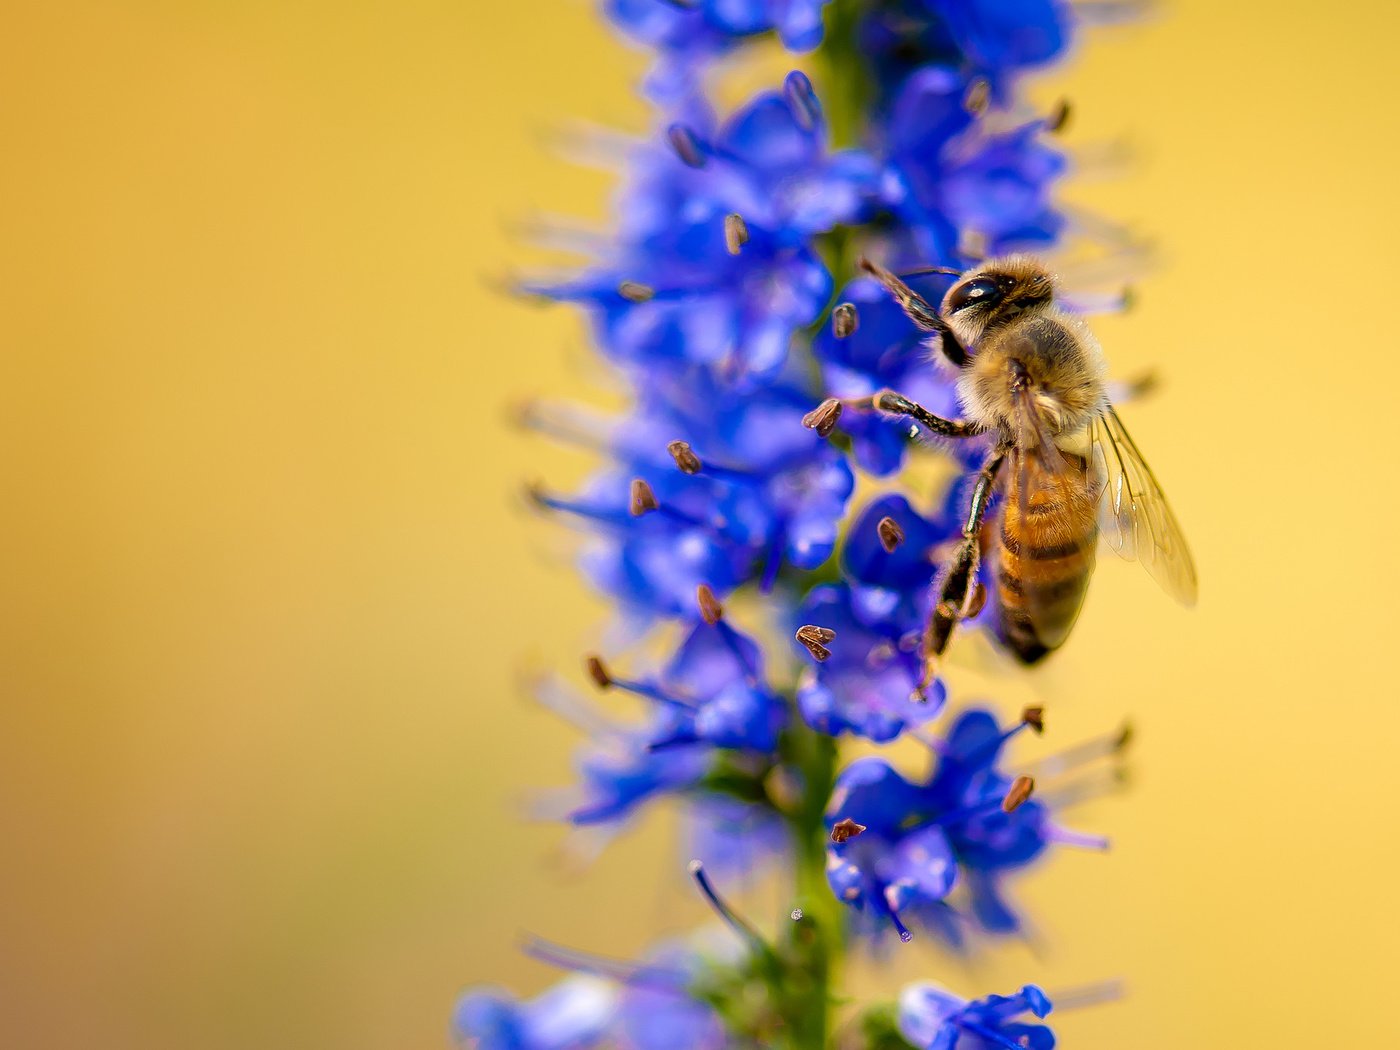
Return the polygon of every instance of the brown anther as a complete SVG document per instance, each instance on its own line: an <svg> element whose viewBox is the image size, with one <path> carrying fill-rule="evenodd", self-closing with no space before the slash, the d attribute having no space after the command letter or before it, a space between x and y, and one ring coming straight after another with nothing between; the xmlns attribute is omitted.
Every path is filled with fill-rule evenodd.
<svg viewBox="0 0 1400 1050"><path fill-rule="evenodd" d="M543 509L547 507L546 497L546 491L542 482L536 480L526 483L524 490L525 496L535 507Z"/></svg>
<svg viewBox="0 0 1400 1050"><path fill-rule="evenodd" d="M649 512L657 510L659 505L654 492L646 481L636 477L631 483L629 505L629 512L634 517L639 517Z"/></svg>
<svg viewBox="0 0 1400 1050"><path fill-rule="evenodd" d="M1127 749L1135 734L1135 732L1131 723L1125 723L1120 730L1114 741L1113 747L1115 752L1121 752Z"/></svg>
<svg viewBox="0 0 1400 1050"><path fill-rule="evenodd" d="M1020 775L1014 780L1003 801L1001 807L1004 812L1009 814L1013 812L1030 799L1034 790L1034 781L1032 777L1025 775Z"/></svg>
<svg viewBox="0 0 1400 1050"><path fill-rule="evenodd" d="M724 223L724 235L726 247L729 254L737 256L749 239L749 232L744 219L738 213L732 213L725 216Z"/></svg>
<svg viewBox="0 0 1400 1050"><path fill-rule="evenodd" d="M590 678L599 689L606 690L612 686L613 680L601 659L595 655L589 655L586 659L585 664L586 670Z"/></svg>
<svg viewBox="0 0 1400 1050"><path fill-rule="evenodd" d="M824 643L830 642L835 636L835 632L830 629L815 625L805 625L796 630L795 639L806 648L813 658L822 663L830 657L831 652Z"/></svg>
<svg viewBox="0 0 1400 1050"><path fill-rule="evenodd" d="M673 149L682 162L689 167L698 169L705 165L705 157L693 132L682 124L675 124L670 127L667 133L668 139Z"/></svg>
<svg viewBox="0 0 1400 1050"><path fill-rule="evenodd" d="M877 531L880 542L886 553L892 553L901 545L905 538L905 533L902 527L891 517L885 516L877 524Z"/></svg>
<svg viewBox="0 0 1400 1050"><path fill-rule="evenodd" d="M697 601L703 621L712 626L720 622L723 615L723 607L710 587L704 583L697 587Z"/></svg>
<svg viewBox="0 0 1400 1050"><path fill-rule="evenodd" d="M961 615L961 619L970 619L976 617L984 607L987 599L987 590L980 581L974 581Z"/></svg>
<svg viewBox="0 0 1400 1050"><path fill-rule="evenodd" d="M680 440L674 440L667 445L667 450L680 470L687 475L693 475L699 472L702 466L701 462L687 442Z"/></svg>
<svg viewBox="0 0 1400 1050"><path fill-rule="evenodd" d="M864 825L860 824L849 818L844 818L833 825L830 834L831 841L838 844L846 842L850 839L858 836L868 828Z"/></svg>
<svg viewBox="0 0 1400 1050"><path fill-rule="evenodd" d="M971 82L964 97L964 107L966 111L975 117L981 116L989 108L991 96L991 89L988 81L982 78L977 78Z"/></svg>
<svg viewBox="0 0 1400 1050"><path fill-rule="evenodd" d="M843 406L839 399L829 398L807 414L802 419L803 426L815 430L821 437L827 437L834 429L841 415Z"/></svg>
<svg viewBox="0 0 1400 1050"><path fill-rule="evenodd" d="M1049 132L1058 134L1064 130L1070 119L1073 110L1068 100L1061 99L1047 119L1046 127Z"/></svg>
<svg viewBox="0 0 1400 1050"><path fill-rule="evenodd" d="M1044 711L1043 706L1036 706L1028 706L1024 708L1021 717L1021 722L1031 727L1037 735L1044 734Z"/></svg>
<svg viewBox="0 0 1400 1050"><path fill-rule="evenodd" d="M833 309L832 320L833 335L838 339L845 339L854 333L858 328L859 318L855 305L849 302L842 302Z"/></svg>
<svg viewBox="0 0 1400 1050"><path fill-rule="evenodd" d="M654 297L656 291L649 286L642 283L630 280L623 280L618 287L618 294L627 301L634 303L645 303Z"/></svg>

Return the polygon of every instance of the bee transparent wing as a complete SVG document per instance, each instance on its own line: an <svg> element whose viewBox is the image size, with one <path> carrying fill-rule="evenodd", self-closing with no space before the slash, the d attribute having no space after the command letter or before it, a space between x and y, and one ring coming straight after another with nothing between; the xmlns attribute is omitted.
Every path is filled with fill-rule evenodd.
<svg viewBox="0 0 1400 1050"><path fill-rule="evenodd" d="M1196 570L1180 526L1162 490L1111 404L1090 425L1090 456L1101 487L1098 510L1100 533L1105 544L1126 560L1138 560L1168 593L1187 606L1194 604L1198 595Z"/></svg>

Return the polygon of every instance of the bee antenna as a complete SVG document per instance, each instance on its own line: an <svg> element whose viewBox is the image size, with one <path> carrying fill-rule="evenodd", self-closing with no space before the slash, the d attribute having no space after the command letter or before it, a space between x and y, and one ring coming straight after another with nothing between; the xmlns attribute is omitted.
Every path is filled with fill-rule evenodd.
<svg viewBox="0 0 1400 1050"><path fill-rule="evenodd" d="M912 277L927 275L936 275L961 276L964 271L959 269L947 267L925 267L907 271L900 274L901 279Z"/></svg>

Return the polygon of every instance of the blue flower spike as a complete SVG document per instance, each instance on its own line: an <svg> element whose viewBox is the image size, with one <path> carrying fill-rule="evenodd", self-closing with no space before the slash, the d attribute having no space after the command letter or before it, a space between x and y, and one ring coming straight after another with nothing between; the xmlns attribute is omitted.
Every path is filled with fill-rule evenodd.
<svg viewBox="0 0 1400 1050"><path fill-rule="evenodd" d="M1002 884L1057 846L1105 846L1058 823L1062 810L1114 782L1084 765L1122 750L1113 740L1092 742L1019 770L1004 758L1012 739L1045 728L1038 708L1008 726L989 708L944 717L949 685L926 670L927 627L950 553L964 538L969 476L990 450L985 434L954 442L872 406L880 391L895 391L941 417L960 418L958 354L918 326L858 261L877 258L933 305L989 253L1056 250L1072 223L1055 205L1067 158L1054 137L1068 110L1039 114L1019 96L1022 75L1062 56L1088 15L1085 5L1056 0L598 0L606 19L654 60L641 88L653 107L645 134L596 138L620 170L615 223L606 235L559 229L554 246L585 251L578 269L523 282L524 292L574 308L585 322L600 365L624 389L628 407L614 417L536 401L522 418L533 431L596 453L598 470L575 489L534 488L534 506L579 530L579 570L616 610L606 654L587 657L584 668L598 696L576 697L562 676L541 698L588 734L566 804L554 807L580 840L600 844L661 802L678 808L694 884L732 933L721 956L668 945L641 962L620 962L535 942L529 952L574 974L533 1001L486 989L462 998L455 1033L480 1050L713 1050L732 1045L831 1046L837 955L848 944L936 934L961 945L966 927L1011 934L1023 925ZM954 1050L1049 1050L1048 999L1036 988L969 1001L925 983L866 1013L872 1043ZM718 891L779 857L794 874L789 923L768 941ZM763 89L716 104L713 81L757 45L822 55ZM928 745L929 770L907 775L881 756L842 754L907 738ZM1115 227L1075 214L1076 249L1114 240ZM957 611L975 627L988 582L983 568Z"/></svg>

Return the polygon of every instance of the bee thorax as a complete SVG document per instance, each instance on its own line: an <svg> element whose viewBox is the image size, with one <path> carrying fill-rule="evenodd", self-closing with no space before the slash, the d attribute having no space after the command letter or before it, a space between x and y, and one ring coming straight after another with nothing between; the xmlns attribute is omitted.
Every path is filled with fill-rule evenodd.
<svg viewBox="0 0 1400 1050"><path fill-rule="evenodd" d="M1035 411L1035 425L1051 436L1080 431L1102 407L1104 400L1104 364L1097 343L1079 319L1059 312L1044 311L985 334L974 350L959 380L958 391L965 413L982 427L1011 435L1022 445L1020 432L1027 427L1026 409Z"/></svg>

